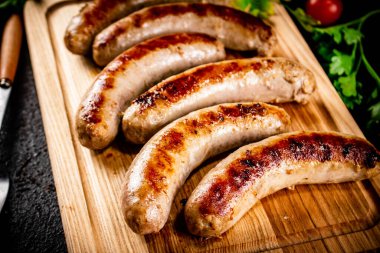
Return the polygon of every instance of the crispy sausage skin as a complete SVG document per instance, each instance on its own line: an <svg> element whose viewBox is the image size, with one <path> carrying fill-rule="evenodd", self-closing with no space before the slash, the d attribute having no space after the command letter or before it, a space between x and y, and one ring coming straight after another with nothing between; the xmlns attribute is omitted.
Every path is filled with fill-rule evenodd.
<svg viewBox="0 0 380 253"><path fill-rule="evenodd" d="M64 39L66 47L73 53L83 55L87 54L91 49L92 43L96 35L115 21L124 17L132 12L144 7L162 3L179 2L184 2L180 0L95 0L95 1L87 4L71 19L65 33ZM230 0L210 0L206 1L200 0L189 0L185 2L207 2L225 5L229 4Z"/></svg>
<svg viewBox="0 0 380 253"><path fill-rule="evenodd" d="M101 149L107 146L116 136L123 112L132 100L156 82L168 76L179 72L194 66L224 59L225 53L223 46L220 42L204 34L182 34L169 35L149 40L138 45L126 51L109 64L97 77L92 86L84 97L79 107L76 118L76 126L78 137L82 145L91 149Z"/></svg>
<svg viewBox="0 0 380 253"><path fill-rule="evenodd" d="M195 235L207 237L219 236L233 226L257 201L266 196L284 188L299 184L336 183L369 178L380 173L380 153L367 141L361 138L334 132L293 132L271 137L259 142L242 147L223 160L203 178L191 195L185 207L185 218L189 231Z"/></svg>
<svg viewBox="0 0 380 253"><path fill-rule="evenodd" d="M223 104L195 111L171 123L150 139L133 161L127 173L127 178L122 197L122 210L126 221L133 231L140 234L145 234L157 232L164 226L168 218L173 200L178 190L183 184L191 171L209 157L246 143L264 138L285 131L290 122L289 117L285 111L278 107L261 103L244 103L240 104Z"/></svg>
<svg viewBox="0 0 380 253"><path fill-rule="evenodd" d="M272 48L277 41L272 28L261 20L249 14L229 7L218 5L194 3L195 4L183 3L176 3L174 4L166 4L148 7L133 13L125 18L121 19L108 27L96 36L93 46L93 57L96 63L100 65L104 65L126 49L142 41L156 36L181 32L197 32L207 34L220 40L228 48L239 50L257 50L260 56L269 54Z"/></svg>
<svg viewBox="0 0 380 253"><path fill-rule="evenodd" d="M86 4L79 12L79 13L72 18L67 27L64 37L64 41L66 46L72 53L76 54L85 55L90 51L94 37L102 30L113 22L123 17L134 10L132 2L137 2L139 1L115 0L98 0Z"/></svg>
<svg viewBox="0 0 380 253"><path fill-rule="evenodd" d="M168 78L135 99L125 112L123 118L123 131L125 136L130 142L139 143L144 143L156 132L166 124L194 110L221 103L230 102L252 101L277 103L295 101L303 103L307 101L316 86L313 74L297 62L283 58L251 58L253 59L234 60L208 64L197 67Z"/></svg>

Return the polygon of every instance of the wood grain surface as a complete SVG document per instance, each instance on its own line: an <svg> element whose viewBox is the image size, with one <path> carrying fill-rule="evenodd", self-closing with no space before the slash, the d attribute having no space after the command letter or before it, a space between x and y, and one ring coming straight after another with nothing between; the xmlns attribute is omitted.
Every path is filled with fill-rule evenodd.
<svg viewBox="0 0 380 253"><path fill-rule="evenodd" d="M360 182L326 185L297 186L294 190L282 190L264 199L245 215L233 228L220 238L205 240L191 236L185 229L182 200L187 199L204 174L229 153L222 154L207 161L191 175L175 198L167 224L160 233L144 236L135 235L124 222L120 209L120 194L125 175L131 162L142 146L129 145L120 134L110 147L102 151L90 151L79 144L74 129L74 116L81 99L100 70L89 58L72 54L64 47L63 34L70 19L83 5L75 2L62 2L51 0L39 1L27 1L24 14L28 41L47 141L68 248L70 252L188 252L207 251L224 252L229 251L246 252L272 250L276 252L301 251L320 252L361 251L380 247L379 203L380 185L380 177ZM279 40L279 45L275 55L288 57L297 60L312 70L316 77L318 87L310 103L305 106L292 103L282 105L292 117L291 130L331 130L363 136L361 131L337 94L326 75L285 10L280 6L276 6L276 14L271 19Z"/></svg>

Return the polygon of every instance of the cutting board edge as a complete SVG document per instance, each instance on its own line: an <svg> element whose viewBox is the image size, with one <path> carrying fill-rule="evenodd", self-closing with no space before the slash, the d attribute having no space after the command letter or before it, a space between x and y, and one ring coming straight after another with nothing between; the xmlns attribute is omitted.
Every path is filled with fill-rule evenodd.
<svg viewBox="0 0 380 253"><path fill-rule="evenodd" d="M56 61L51 42L46 16L46 14L49 8L63 1L51 0L46 0L39 2L27 1L24 8L24 12L25 28L35 82L42 118L46 139L59 206L64 231L67 245L69 252L97 252L96 245L97 245L91 226L88 226L91 222L87 207L83 210L82 206L87 206L84 195L83 187L69 187L73 184L81 186L82 180L79 175L77 160L71 158L76 157L72 139L67 137L64 144L56 136L63 134L66 136L71 136L71 131L68 124L60 124L56 127L50 127L58 124L61 118L67 118L66 109L62 96L61 86L56 67ZM45 68L45 72L35 71L41 63ZM53 96L46 96L44 87L48 87ZM66 150L68 153L68 160L62 160L61 154L65 154ZM67 176L67 171L71 172L69 181L64 180ZM61 189L70 189L71 194L67 194ZM63 180L56 179L61 177Z"/></svg>

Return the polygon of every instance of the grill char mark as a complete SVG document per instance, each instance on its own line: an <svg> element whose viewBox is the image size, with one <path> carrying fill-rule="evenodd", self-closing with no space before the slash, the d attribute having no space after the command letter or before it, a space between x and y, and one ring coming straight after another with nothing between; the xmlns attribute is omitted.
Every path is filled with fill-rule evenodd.
<svg viewBox="0 0 380 253"><path fill-rule="evenodd" d="M100 111L100 107L104 104L105 100L104 96L102 94L96 93L91 97L89 104L88 102L85 106L82 105L79 116L81 119L89 124L96 124L101 122L102 118L99 111Z"/></svg>

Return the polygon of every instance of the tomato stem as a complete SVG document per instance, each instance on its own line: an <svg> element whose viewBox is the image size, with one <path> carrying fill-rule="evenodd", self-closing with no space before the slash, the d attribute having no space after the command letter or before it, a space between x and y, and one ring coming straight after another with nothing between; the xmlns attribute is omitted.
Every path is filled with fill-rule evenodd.
<svg viewBox="0 0 380 253"><path fill-rule="evenodd" d="M343 24L332 26L326 28L314 27L313 30L318 31L323 31L321 32L328 30L339 29L357 24L359 24L359 31L365 20L366 20L370 17L377 14L380 14L380 10L376 10L371 12L370 12L363 16L359 18Z"/></svg>

